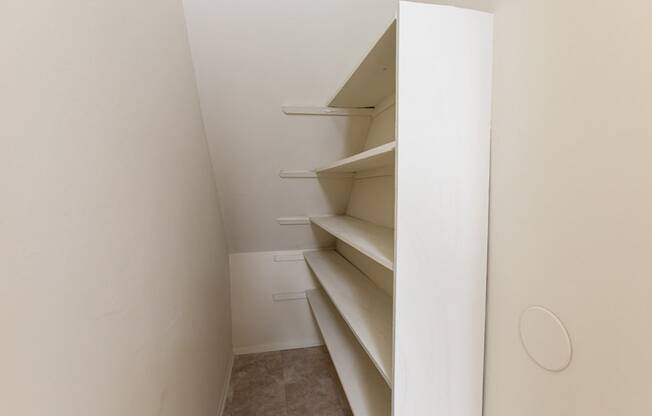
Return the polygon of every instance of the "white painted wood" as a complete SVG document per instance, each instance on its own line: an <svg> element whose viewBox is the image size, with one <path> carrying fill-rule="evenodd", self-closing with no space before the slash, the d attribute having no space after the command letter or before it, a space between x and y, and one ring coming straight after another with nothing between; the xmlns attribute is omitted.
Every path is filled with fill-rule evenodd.
<svg viewBox="0 0 652 416"><path fill-rule="evenodd" d="M301 291L303 292L295 292L277 293L273 294L272 297L273 301L278 302L298 300L301 300L306 299L306 295L305 291Z"/></svg>
<svg viewBox="0 0 652 416"><path fill-rule="evenodd" d="M309 217L280 217L282 218L277 218L277 221L279 225L309 225L310 221Z"/></svg>
<svg viewBox="0 0 652 416"><path fill-rule="evenodd" d="M308 300L339 377L354 416L391 416L391 390L381 376L346 324L327 297L320 289L307 292Z"/></svg>
<svg viewBox="0 0 652 416"><path fill-rule="evenodd" d="M391 176L395 176L395 166L387 166L376 169L367 170L367 171L356 172L354 179L367 179L381 177Z"/></svg>
<svg viewBox="0 0 652 416"><path fill-rule="evenodd" d="M340 240L336 240L335 248L339 254L346 258L350 262L377 285L378 287L390 296L393 296L393 271L381 265L347 244Z"/></svg>
<svg viewBox="0 0 652 416"><path fill-rule="evenodd" d="M392 298L375 285L369 278L334 250L305 252L305 258L326 293L387 383L391 388L392 382L392 343L393 307Z"/></svg>
<svg viewBox="0 0 652 416"><path fill-rule="evenodd" d="M343 172L325 173L319 174L315 171L309 170L282 170L278 173L280 178L296 178L298 179L302 178L315 179L319 178L340 179L349 179L355 176L351 173Z"/></svg>
<svg viewBox="0 0 652 416"><path fill-rule="evenodd" d="M391 142L335 162L324 167L316 169L317 174L322 175L326 173L351 173L374 169L394 164L396 141Z"/></svg>
<svg viewBox="0 0 652 416"><path fill-rule="evenodd" d="M328 106L337 107L373 107L380 103L385 97L392 95L395 91L396 65L396 22L392 21L388 28L354 71L335 96L330 102Z"/></svg>
<svg viewBox="0 0 652 416"><path fill-rule="evenodd" d="M389 228L394 228L395 194L395 176L374 176L372 177L355 180L347 208L346 215Z"/></svg>
<svg viewBox="0 0 652 416"><path fill-rule="evenodd" d="M282 111L288 115L309 115L332 116L362 116L369 117L373 116L375 110L371 108L343 108L306 106L283 106Z"/></svg>
<svg viewBox="0 0 652 416"><path fill-rule="evenodd" d="M364 171L356 172L348 204L345 211L347 215L390 228L394 228L395 188L395 162L390 165ZM363 148L363 151L369 150L393 141L396 136L394 95L390 95L377 105L375 112L385 107L384 111L379 112L371 121ZM393 275L392 270L386 268L339 239L335 244L338 252L373 281L380 288L388 294L393 294Z"/></svg>
<svg viewBox="0 0 652 416"><path fill-rule="evenodd" d="M279 177L282 178L317 178L317 174L315 171L307 170L281 170L279 173Z"/></svg>
<svg viewBox="0 0 652 416"><path fill-rule="evenodd" d="M393 269L394 237L394 230L392 229L367 222L348 216L315 216L310 218L311 222L320 227L337 238L343 241L380 264L389 269Z"/></svg>
<svg viewBox="0 0 652 416"><path fill-rule="evenodd" d="M375 106L372 114L372 118L376 118L377 117L381 114L395 105L395 95L393 94L387 97L386 97L379 103Z"/></svg>
<svg viewBox="0 0 652 416"><path fill-rule="evenodd" d="M392 105L372 119L368 131L363 151L364 150L368 150L390 142L395 141L396 135L395 121L396 115L396 105Z"/></svg>
<svg viewBox="0 0 652 416"><path fill-rule="evenodd" d="M273 261L276 262L287 262L300 261L304 261L304 258L303 253L297 253L299 254L295 254L275 255L273 257Z"/></svg>
<svg viewBox="0 0 652 416"><path fill-rule="evenodd" d="M492 47L492 16L486 13L451 7L400 1L398 30L398 92L396 263L395 272L395 378L393 407L395 416L429 415L482 416L484 338L487 243Z"/></svg>

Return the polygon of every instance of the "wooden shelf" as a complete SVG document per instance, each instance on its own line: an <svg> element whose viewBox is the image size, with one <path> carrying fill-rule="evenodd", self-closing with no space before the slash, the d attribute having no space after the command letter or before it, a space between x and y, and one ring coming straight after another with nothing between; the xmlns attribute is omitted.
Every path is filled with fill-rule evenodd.
<svg viewBox="0 0 652 416"><path fill-rule="evenodd" d="M392 299L354 266L334 250L304 252L304 257L325 291L354 335L358 340L388 385L392 387L392 306Z"/></svg>
<svg viewBox="0 0 652 416"><path fill-rule="evenodd" d="M328 349L354 415L359 416L391 416L391 391L385 382L328 298L320 289L307 291L307 298Z"/></svg>
<svg viewBox="0 0 652 416"><path fill-rule="evenodd" d="M357 108L374 107L385 98L395 93L396 85L396 21L393 21L386 31L347 80L328 105L332 107L342 107Z"/></svg>
<svg viewBox="0 0 652 416"><path fill-rule="evenodd" d="M347 216L315 216L310 218L311 222L318 226L377 262L387 268L393 271L394 239L394 230L390 228L384 227L354 218Z"/></svg>
<svg viewBox="0 0 652 416"><path fill-rule="evenodd" d="M316 174L327 173L353 173L388 166L394 164L396 143L397 142L393 141L338 161L316 170Z"/></svg>

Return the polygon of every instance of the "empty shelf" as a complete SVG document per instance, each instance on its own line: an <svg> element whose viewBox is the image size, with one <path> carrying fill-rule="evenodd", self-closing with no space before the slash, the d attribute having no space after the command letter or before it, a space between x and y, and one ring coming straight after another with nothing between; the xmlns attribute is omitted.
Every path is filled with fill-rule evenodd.
<svg viewBox="0 0 652 416"><path fill-rule="evenodd" d="M396 80L396 21L393 21L386 31L347 80L328 105L332 107L348 107L355 108L374 107L382 100L395 92Z"/></svg>
<svg viewBox="0 0 652 416"><path fill-rule="evenodd" d="M392 142L376 147L350 157L340 160L322 168L316 170L317 173L350 173L373 169L394 164L396 141Z"/></svg>
<svg viewBox="0 0 652 416"><path fill-rule="evenodd" d="M310 218L311 222L318 226L377 262L385 267L393 270L394 239L394 229L381 226L347 216L316 216Z"/></svg>
<svg viewBox="0 0 652 416"><path fill-rule="evenodd" d="M319 289L306 292L308 300L328 349L353 413L356 416L389 416L391 412L391 391L347 326L323 292Z"/></svg>
<svg viewBox="0 0 652 416"><path fill-rule="evenodd" d="M334 250L304 252L304 256L308 264L344 320L347 324L385 380L391 388L392 370L392 299L354 266Z"/></svg>

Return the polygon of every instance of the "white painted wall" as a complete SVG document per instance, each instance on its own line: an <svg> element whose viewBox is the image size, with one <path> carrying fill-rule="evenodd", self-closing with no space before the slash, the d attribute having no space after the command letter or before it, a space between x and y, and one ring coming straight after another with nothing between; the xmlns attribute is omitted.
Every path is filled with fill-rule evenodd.
<svg viewBox="0 0 652 416"><path fill-rule="evenodd" d="M652 2L640 0L622 2L578 0L574 1L497 0L496 5L494 108L492 163L492 200L486 410L486 416L602 416L651 414L652 316L649 297L652 292L652 219L652 158L651 75L652 71ZM524 352L518 336L518 318L529 305L542 305L554 311L566 325L573 343L573 359L567 371L551 373L539 368Z"/></svg>
<svg viewBox="0 0 652 416"><path fill-rule="evenodd" d="M2 3L0 18L0 242L0 414L70 416L216 415L231 355L231 330L227 257L214 180L203 130L181 5L177 0L109 1L8 1Z"/></svg>
<svg viewBox="0 0 652 416"><path fill-rule="evenodd" d="M316 288L318 285L302 256L302 251L277 251L275 252L263 252L231 254L230 259L233 330L233 341L235 353L240 354L314 346L324 344L316 326L306 299L279 301L273 301L274 294L295 294ZM299 261L274 261L287 260L287 256L301 256Z"/></svg>

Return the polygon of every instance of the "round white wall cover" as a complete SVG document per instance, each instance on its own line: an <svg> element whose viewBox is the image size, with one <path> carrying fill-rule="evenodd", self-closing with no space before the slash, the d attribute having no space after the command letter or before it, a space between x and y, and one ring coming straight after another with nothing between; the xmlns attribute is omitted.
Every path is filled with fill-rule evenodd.
<svg viewBox="0 0 652 416"><path fill-rule="evenodd" d="M553 313L545 308L538 306L534 306L525 310L521 316L520 323L520 334L522 343L527 353L534 362L545 370L557 372L565 370L570 364L572 357L572 347L571 340L567 331L560 319Z"/></svg>

